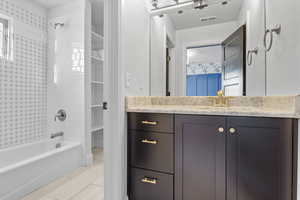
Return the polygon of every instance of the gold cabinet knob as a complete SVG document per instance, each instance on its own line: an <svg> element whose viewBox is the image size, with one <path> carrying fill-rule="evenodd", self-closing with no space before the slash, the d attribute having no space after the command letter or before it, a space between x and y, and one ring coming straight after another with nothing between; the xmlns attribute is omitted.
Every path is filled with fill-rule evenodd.
<svg viewBox="0 0 300 200"><path fill-rule="evenodd" d="M225 131L223 127L219 127L218 129L219 133L224 133L224 131Z"/></svg>
<svg viewBox="0 0 300 200"><path fill-rule="evenodd" d="M236 133L236 129L235 128L231 128L230 127L229 132L232 134Z"/></svg>

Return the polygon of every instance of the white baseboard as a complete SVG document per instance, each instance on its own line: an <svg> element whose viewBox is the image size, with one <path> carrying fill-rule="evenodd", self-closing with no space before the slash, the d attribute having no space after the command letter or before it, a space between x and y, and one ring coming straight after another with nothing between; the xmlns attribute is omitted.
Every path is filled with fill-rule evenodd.
<svg viewBox="0 0 300 200"><path fill-rule="evenodd" d="M87 166L91 166L93 163L93 155L94 154L90 153L86 155L86 161L85 165Z"/></svg>

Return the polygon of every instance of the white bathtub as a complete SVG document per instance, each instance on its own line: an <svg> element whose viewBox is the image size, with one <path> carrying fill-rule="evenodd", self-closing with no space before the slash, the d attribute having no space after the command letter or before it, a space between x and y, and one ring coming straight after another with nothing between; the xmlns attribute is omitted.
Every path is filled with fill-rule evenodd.
<svg viewBox="0 0 300 200"><path fill-rule="evenodd" d="M15 148L11 148L3 150L0 150L0 200L18 200L25 195L50 182L81 166L82 150L80 143L64 142L61 148L56 148L57 140L51 140L19 146Z"/></svg>

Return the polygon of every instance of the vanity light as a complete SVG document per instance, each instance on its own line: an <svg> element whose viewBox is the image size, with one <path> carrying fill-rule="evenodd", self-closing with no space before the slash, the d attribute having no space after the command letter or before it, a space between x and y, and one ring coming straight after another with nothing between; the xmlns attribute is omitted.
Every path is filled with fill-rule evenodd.
<svg viewBox="0 0 300 200"><path fill-rule="evenodd" d="M203 9L207 7L208 7L208 6L207 2L206 4L204 0L193 0L194 2L194 8L197 9Z"/></svg>
<svg viewBox="0 0 300 200"><path fill-rule="evenodd" d="M203 22L212 21L217 19L217 17L215 16L208 16L210 17L206 17L200 18L200 21Z"/></svg>
<svg viewBox="0 0 300 200"><path fill-rule="evenodd" d="M151 3L154 8L158 8L158 0L152 0L152 2Z"/></svg>

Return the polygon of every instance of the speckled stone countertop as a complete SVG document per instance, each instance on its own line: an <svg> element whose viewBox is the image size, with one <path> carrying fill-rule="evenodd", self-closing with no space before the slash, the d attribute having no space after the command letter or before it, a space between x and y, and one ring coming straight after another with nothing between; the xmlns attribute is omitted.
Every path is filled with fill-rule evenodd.
<svg viewBox="0 0 300 200"><path fill-rule="evenodd" d="M190 114L207 115L239 116L275 117L276 118L300 118L300 96L270 96L266 97L226 97L228 100L228 106L224 107L217 107L213 105L217 97L126 97L126 111L129 112L156 113Z"/></svg>

